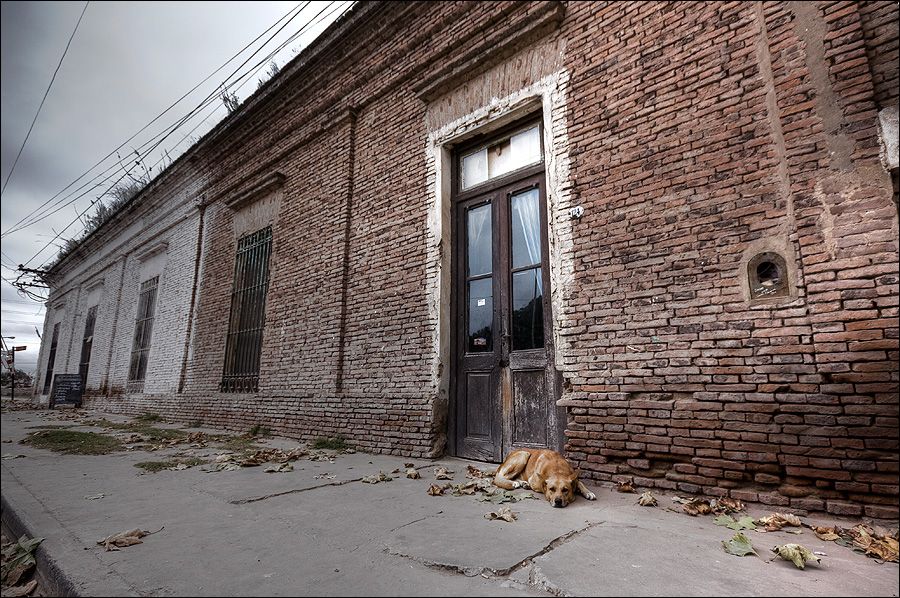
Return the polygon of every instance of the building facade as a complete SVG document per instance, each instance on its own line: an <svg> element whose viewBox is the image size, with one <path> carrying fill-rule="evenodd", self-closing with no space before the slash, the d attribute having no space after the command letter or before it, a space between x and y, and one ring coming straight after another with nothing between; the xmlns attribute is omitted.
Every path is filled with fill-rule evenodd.
<svg viewBox="0 0 900 598"><path fill-rule="evenodd" d="M452 454L496 463L515 446L563 449L586 478L734 497L793 508L882 517L898 516L898 416L897 5L889 2L636 3L552 2L361 2L47 274L51 284L37 390L45 402L53 373L83 373L90 405L123 414L153 413L243 431L258 423L297 438L343 436L363 450L423 457Z"/></svg>

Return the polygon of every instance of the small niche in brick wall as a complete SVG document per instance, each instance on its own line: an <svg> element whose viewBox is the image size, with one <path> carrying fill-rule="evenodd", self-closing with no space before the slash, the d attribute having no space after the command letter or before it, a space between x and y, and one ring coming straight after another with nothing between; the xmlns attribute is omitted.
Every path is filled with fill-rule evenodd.
<svg viewBox="0 0 900 598"><path fill-rule="evenodd" d="M763 252L753 257L748 264L748 279L751 299L762 299L766 298L788 296L789 292L787 266L783 256L773 252Z"/></svg>

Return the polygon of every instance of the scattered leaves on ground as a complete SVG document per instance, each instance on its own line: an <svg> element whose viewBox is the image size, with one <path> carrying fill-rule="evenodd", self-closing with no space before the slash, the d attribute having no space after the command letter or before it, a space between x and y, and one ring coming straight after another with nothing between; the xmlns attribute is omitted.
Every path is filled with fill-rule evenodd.
<svg viewBox="0 0 900 598"><path fill-rule="evenodd" d="M412 468L410 468L406 470L405 474L407 478L412 479L420 479L421 477L419 473L416 469Z"/></svg>
<svg viewBox="0 0 900 598"><path fill-rule="evenodd" d="M322 473L314 475L313 478L317 480L325 479L332 480L336 479L336 474L333 474L325 472L326 473Z"/></svg>
<svg viewBox="0 0 900 598"><path fill-rule="evenodd" d="M616 490L621 493L635 493L636 491L633 485L630 481L618 481L617 484Z"/></svg>
<svg viewBox="0 0 900 598"><path fill-rule="evenodd" d="M447 469L443 467L438 467L434 469L434 475L436 480L452 480L453 478L454 472Z"/></svg>
<svg viewBox="0 0 900 598"><path fill-rule="evenodd" d="M863 524L859 524L848 529L835 528L840 537L836 543L863 553L870 557L890 562L898 562L898 543L897 532L877 532L870 526Z"/></svg>
<svg viewBox="0 0 900 598"><path fill-rule="evenodd" d="M491 520L502 520L508 522L514 522L517 518L517 513L511 511L509 507L501 507L498 511L489 513L484 515L485 518Z"/></svg>
<svg viewBox="0 0 900 598"><path fill-rule="evenodd" d="M137 529L127 531L114 534L97 541L97 545L103 545L106 551L116 551L122 548L142 543L141 538L151 534L149 531Z"/></svg>
<svg viewBox="0 0 900 598"><path fill-rule="evenodd" d="M748 530L752 530L756 529L753 518L748 516L736 520L729 515L720 515L713 521L717 525L725 526L736 531Z"/></svg>
<svg viewBox="0 0 900 598"><path fill-rule="evenodd" d="M363 477L361 480L364 483L372 484L376 484L382 482L388 482L394 479L383 472L379 471L379 473Z"/></svg>
<svg viewBox="0 0 900 598"><path fill-rule="evenodd" d="M99 494L91 495L85 495L84 498L86 500L97 500L105 498L106 495L103 493L97 493Z"/></svg>
<svg viewBox="0 0 900 598"><path fill-rule="evenodd" d="M728 553L737 556L745 556L751 554L758 556L752 545L752 542L743 533L738 532L728 541L722 541L723 550Z"/></svg>
<svg viewBox="0 0 900 598"><path fill-rule="evenodd" d="M799 544L792 543L779 546L776 546L771 550L783 559L793 562L796 567L800 569L804 569L807 562L814 560L817 564L822 560L805 547Z"/></svg>
<svg viewBox="0 0 900 598"><path fill-rule="evenodd" d="M29 538L24 535L14 542L2 547L2 584L6 586L13 586L35 566L35 560L33 554L38 545L42 542L44 538Z"/></svg>
<svg viewBox="0 0 900 598"><path fill-rule="evenodd" d="M778 531L785 527L801 527L802 523L798 516L793 514L779 513L774 513L771 515L760 518L756 521L757 525L764 526L766 532Z"/></svg>

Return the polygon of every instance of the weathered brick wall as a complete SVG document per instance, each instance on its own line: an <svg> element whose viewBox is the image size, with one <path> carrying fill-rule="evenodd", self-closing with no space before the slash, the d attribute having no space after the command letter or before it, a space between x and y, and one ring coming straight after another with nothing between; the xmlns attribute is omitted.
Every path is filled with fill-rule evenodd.
<svg viewBox="0 0 900 598"><path fill-rule="evenodd" d="M879 108L897 104L900 91L900 80L897 75L900 68L900 45L898 45L898 21L900 21L900 10L897 3L893 2L865 0L858 3L860 19L865 41L865 48L872 76L872 81L875 91L875 102Z"/></svg>
<svg viewBox="0 0 900 598"><path fill-rule="evenodd" d="M758 500L771 504L858 514L897 516L897 216L890 198L890 182L878 163L872 88L855 4L747 3L610 6L586 3L569 5L583 23L597 23L569 44L575 104L570 127L576 193L587 211L575 235L584 241L575 250L578 316L563 324L577 347L564 369L571 391L570 452L595 479L635 478L640 484ZM756 304L744 297L746 257L755 252L780 248L793 271L795 298Z"/></svg>
<svg viewBox="0 0 900 598"><path fill-rule="evenodd" d="M552 3L396 3L364 3L335 29L338 44L316 46L193 151L192 182L172 178L185 202L202 204L202 250L193 321L187 321L196 263L176 259L179 313L169 315L171 338L190 343L183 379L176 358L159 363L145 394L98 396L95 405L122 413L161 412L174 419L245 430L257 423L299 438L344 435L365 450L421 456L439 454L446 431L438 385L448 366L435 353L444 311L428 302L443 248L427 231L434 173L426 137L432 132L554 72L566 83L554 89L564 117L554 116L553 136L566 139L565 188L565 203L552 205L551 255L565 285L554 290L558 364L565 381L562 401L569 413L567 454L595 481L635 478L642 485L745 498L793 508L897 516L897 215L890 198L890 182L878 162L875 111L881 72L889 72L890 33L868 35L887 9L867 3L568 3L563 21L507 47L504 42L559 5ZM258 394L220 393L236 239L233 211L224 204L276 170L285 176L273 232L272 272ZM787 261L792 296L775 300L749 301L746 262L760 251L778 251ZM127 253L123 306L136 304L133 254ZM480 44L498 48L488 62L464 62ZM116 340L130 339L134 318L123 311ZM416 94L433 79L447 82L435 99ZM195 250L200 226L193 221L183 243ZM582 220L568 220L570 204L586 208ZM128 348L114 350L119 376ZM147 196L161 206L166 185ZM468 63L466 77L444 67Z"/></svg>
<svg viewBox="0 0 900 598"><path fill-rule="evenodd" d="M196 251L197 217L190 196L199 181L193 171L170 174L167 187L156 192L151 202L123 215L101 236L90 239L67 260L65 267L56 275L44 328L48 341L42 345L38 368L40 380L35 392L42 402L48 401L42 394L53 324L57 321L56 306L61 312L60 336L53 373L78 373L87 310L96 304L97 314L85 392L87 396L124 393L127 380L141 275L141 257L147 250L167 244L161 253L165 257L160 277L146 389L151 392L175 392L186 345L186 328Z"/></svg>

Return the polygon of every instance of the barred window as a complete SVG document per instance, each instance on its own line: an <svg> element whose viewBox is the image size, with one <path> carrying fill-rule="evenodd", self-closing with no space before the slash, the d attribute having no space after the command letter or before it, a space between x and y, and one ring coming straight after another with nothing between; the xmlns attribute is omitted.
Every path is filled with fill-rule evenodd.
<svg viewBox="0 0 900 598"><path fill-rule="evenodd" d="M229 325L226 346L223 378L220 386L221 392L255 392L258 388L260 357L265 319L265 308L269 279L269 260L272 244L272 233L271 226L239 238L236 256Z"/></svg>
<svg viewBox="0 0 900 598"><path fill-rule="evenodd" d="M51 386L59 335L59 329L60 323L57 322L54 326L50 348L49 350L47 366L44 382L43 394L49 393Z"/></svg>
<svg viewBox="0 0 900 598"><path fill-rule="evenodd" d="M128 379L128 391L133 392L142 392L146 374L151 342L152 331L155 312L159 277L157 276L146 281L141 284L138 305Z"/></svg>

